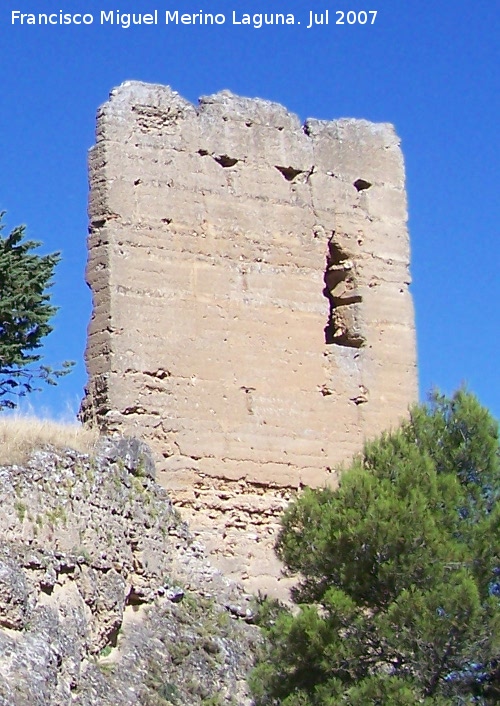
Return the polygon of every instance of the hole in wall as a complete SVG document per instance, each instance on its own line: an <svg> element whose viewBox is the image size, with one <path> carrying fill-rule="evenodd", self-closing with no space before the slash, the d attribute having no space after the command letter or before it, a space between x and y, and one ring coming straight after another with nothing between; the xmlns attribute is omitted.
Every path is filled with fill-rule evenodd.
<svg viewBox="0 0 500 706"><path fill-rule="evenodd" d="M369 189L372 185L371 183L366 180L359 178L353 184L353 185L357 190L359 192L363 190Z"/></svg>
<svg viewBox="0 0 500 706"><path fill-rule="evenodd" d="M308 121L304 121L306 122L302 125L302 132L307 136L311 136L312 132L312 128L309 122Z"/></svg>
<svg viewBox="0 0 500 706"><path fill-rule="evenodd" d="M236 158L232 158L227 155L219 155L213 157L215 161L223 167L226 168L234 166L239 160Z"/></svg>
<svg viewBox="0 0 500 706"><path fill-rule="evenodd" d="M352 311L347 308L362 301L362 295L357 291L353 264L348 255L334 240L334 233L328 243L328 250L324 277L325 287L322 294L329 300L329 313L327 323L324 329L325 343L358 348L364 344L364 338L353 324Z"/></svg>
<svg viewBox="0 0 500 706"><path fill-rule="evenodd" d="M286 167L277 165L275 167L283 176L286 180L290 182L294 180L297 176L303 172L303 170L294 168L290 166Z"/></svg>

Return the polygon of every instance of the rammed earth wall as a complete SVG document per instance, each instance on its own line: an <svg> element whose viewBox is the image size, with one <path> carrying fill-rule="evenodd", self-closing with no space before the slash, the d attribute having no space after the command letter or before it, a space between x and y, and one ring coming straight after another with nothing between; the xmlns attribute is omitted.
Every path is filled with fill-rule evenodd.
<svg viewBox="0 0 500 706"><path fill-rule="evenodd" d="M89 381L81 415L107 431L137 435L149 442L157 454L158 476L225 571L271 588L278 569L269 547L276 528L277 516L292 493L302 486L335 483L338 466L360 450L364 439L398 423L417 396L414 319L409 284L409 246L403 159L393 127L361 120L307 121L303 124L279 104L237 97L226 91L201 99L197 108L167 87L128 82L113 91L109 100L98 112L97 141L90 153L89 257L87 273L94 304L86 354Z"/></svg>

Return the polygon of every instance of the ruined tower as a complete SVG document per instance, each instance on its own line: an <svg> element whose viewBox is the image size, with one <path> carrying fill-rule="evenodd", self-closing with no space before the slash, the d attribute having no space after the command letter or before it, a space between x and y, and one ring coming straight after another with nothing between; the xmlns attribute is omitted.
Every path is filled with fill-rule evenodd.
<svg viewBox="0 0 500 706"><path fill-rule="evenodd" d="M237 97L226 91L202 99L196 107L167 87L128 82L113 91L109 101L99 110L96 143L90 153L90 228L87 276L94 298L86 355L89 380L81 415L106 430L139 436L149 442L157 455L158 477L223 569L239 577L257 577L261 588L277 574L277 566L270 550L278 514L295 488L335 482L338 465L360 450L364 439L397 424L418 396L413 308L409 287L409 248L403 159L393 127L361 120L307 121L303 124L279 104Z"/></svg>

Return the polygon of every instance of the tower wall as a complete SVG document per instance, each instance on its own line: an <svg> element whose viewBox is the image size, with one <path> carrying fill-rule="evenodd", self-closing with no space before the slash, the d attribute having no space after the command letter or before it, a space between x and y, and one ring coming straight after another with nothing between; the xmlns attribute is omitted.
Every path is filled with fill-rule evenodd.
<svg viewBox="0 0 500 706"><path fill-rule="evenodd" d="M86 354L89 381L81 415L107 431L137 435L149 442L156 453L159 478L224 571L271 588L279 569L270 549L280 511L297 488L336 482L338 467L361 449L364 440L398 423L417 396L416 347L409 270L409 248L403 159L393 127L361 120L307 121L303 124L279 104L237 97L226 91L201 99L197 108L167 87L128 82L116 89L98 114L96 145L90 151L89 257L87 275L94 301Z"/></svg>

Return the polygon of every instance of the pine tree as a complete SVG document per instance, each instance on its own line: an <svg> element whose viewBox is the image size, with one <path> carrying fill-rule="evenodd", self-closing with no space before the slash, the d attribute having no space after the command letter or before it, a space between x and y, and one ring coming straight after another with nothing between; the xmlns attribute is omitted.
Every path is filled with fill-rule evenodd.
<svg viewBox="0 0 500 706"><path fill-rule="evenodd" d="M15 400L36 389L37 381L41 380L49 384L56 384L56 379L68 372L73 363L64 362L61 370L54 370L48 366L38 364L42 357L38 352L42 340L52 329L50 322L57 310L50 302L50 295L46 292L50 288L55 267L60 259L60 252L42 256L32 252L41 244L31 240L23 240L25 233L25 226L18 226L6 236L0 235L0 409L14 408L16 404ZM4 213L0 213L0 232L4 227L1 223Z"/></svg>
<svg viewBox="0 0 500 706"><path fill-rule="evenodd" d="M386 706L465 704L491 704L499 702L500 612L500 484L497 424L472 394L460 390L451 400L436 394L428 405L414 408L409 422L365 446L364 453L342 474L339 489L307 490L285 513L276 549L289 572L301 577L292 596L301 609L293 611L267 603L262 621L267 639L251 682L258 706L322 706L379 704Z"/></svg>

